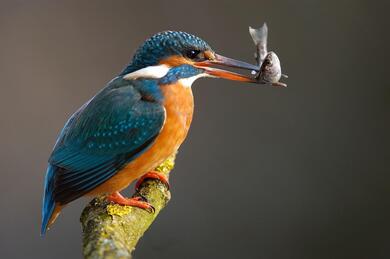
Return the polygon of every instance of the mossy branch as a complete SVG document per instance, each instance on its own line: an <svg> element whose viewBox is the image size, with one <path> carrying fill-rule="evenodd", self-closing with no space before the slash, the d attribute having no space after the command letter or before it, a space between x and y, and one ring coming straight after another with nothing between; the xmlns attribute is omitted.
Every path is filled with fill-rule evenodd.
<svg viewBox="0 0 390 259"><path fill-rule="evenodd" d="M131 258L131 254L134 250L139 240L158 215L161 210L166 206L170 199L170 193L166 186L157 180L146 180L141 185L138 193L133 196L141 195L146 198L151 205L155 208L155 213L150 213L142 209L126 206L122 206L109 203L104 196L93 199L83 211L80 220L82 224L83 234L83 251L85 259L112 258ZM174 155L159 166L155 170L168 175L174 166Z"/></svg>

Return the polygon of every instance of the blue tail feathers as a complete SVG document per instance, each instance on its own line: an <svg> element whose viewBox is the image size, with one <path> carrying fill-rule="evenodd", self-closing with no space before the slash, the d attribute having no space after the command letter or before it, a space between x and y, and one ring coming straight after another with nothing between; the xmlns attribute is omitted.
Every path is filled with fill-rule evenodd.
<svg viewBox="0 0 390 259"><path fill-rule="evenodd" d="M42 215L41 232L41 236L44 236L46 232L49 222L50 219L53 213L55 207L55 203L53 195L54 176L54 172L55 168L51 165L49 164L47 169L44 186L44 192L42 210Z"/></svg>

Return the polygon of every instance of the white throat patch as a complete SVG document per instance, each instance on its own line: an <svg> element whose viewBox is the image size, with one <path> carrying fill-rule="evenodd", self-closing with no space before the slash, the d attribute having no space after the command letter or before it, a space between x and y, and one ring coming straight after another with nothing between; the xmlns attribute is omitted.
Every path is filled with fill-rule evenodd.
<svg viewBox="0 0 390 259"><path fill-rule="evenodd" d="M199 78L204 77L208 77L209 75L205 73L203 73L190 77L186 78L182 78L177 81L183 86L187 88L191 87L194 81L198 79Z"/></svg>
<svg viewBox="0 0 390 259"><path fill-rule="evenodd" d="M150 66L146 67L135 71L125 75L123 78L127 80L131 80L141 78L145 78L158 79L164 77L168 72L171 67L168 66L164 64L160 64L162 65Z"/></svg>
<svg viewBox="0 0 390 259"><path fill-rule="evenodd" d="M158 65L154 66L149 66L135 71L127 74L126 75L122 77L127 80L134 80L139 78L154 79L159 79L164 77L169 71L171 67L167 65L163 64ZM182 86L187 88L191 87L194 81L199 78L204 77L213 77L208 74L204 73L203 73L187 78L182 78L177 81L182 85Z"/></svg>

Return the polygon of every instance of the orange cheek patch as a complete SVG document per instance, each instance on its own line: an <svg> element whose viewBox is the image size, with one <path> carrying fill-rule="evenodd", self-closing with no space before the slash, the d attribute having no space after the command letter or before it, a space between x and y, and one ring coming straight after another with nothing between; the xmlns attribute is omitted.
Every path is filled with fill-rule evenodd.
<svg viewBox="0 0 390 259"><path fill-rule="evenodd" d="M192 64L194 63L189 60L188 60L181 56L176 55L172 56L171 56L165 59L161 60L159 64L164 64L172 67L179 66L185 64Z"/></svg>

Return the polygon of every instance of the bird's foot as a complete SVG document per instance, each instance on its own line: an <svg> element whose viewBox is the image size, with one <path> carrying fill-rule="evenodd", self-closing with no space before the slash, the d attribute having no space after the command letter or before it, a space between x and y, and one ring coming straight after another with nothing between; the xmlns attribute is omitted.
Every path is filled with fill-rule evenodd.
<svg viewBox="0 0 390 259"><path fill-rule="evenodd" d="M126 198L123 196L118 192L115 192L108 196L107 195L107 200L116 204L127 206L137 207L145 210L151 213L155 213L155 208L149 203L148 203L144 197L138 197Z"/></svg>
<svg viewBox="0 0 390 259"><path fill-rule="evenodd" d="M143 175L137 182L135 186L135 189L138 191L142 183L147 179L156 179L160 181L165 185L169 191L170 187L169 182L167 176L164 174L156 171L152 171Z"/></svg>

